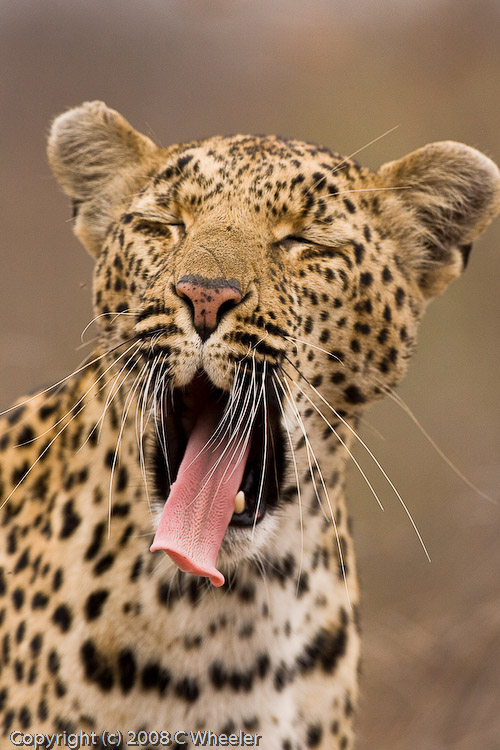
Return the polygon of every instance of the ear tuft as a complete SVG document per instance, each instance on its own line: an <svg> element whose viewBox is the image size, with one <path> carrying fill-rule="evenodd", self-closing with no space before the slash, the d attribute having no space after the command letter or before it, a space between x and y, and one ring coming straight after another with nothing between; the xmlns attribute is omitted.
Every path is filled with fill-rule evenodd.
<svg viewBox="0 0 500 750"><path fill-rule="evenodd" d="M49 161L55 176L65 191L73 200L73 207L76 217L75 232L93 254L97 252L113 212L124 196L138 189L138 182L144 181L153 156L159 151L154 143L147 137L139 133L118 113L99 101L85 103L58 116L52 124L47 147Z"/></svg>
<svg viewBox="0 0 500 750"><path fill-rule="evenodd" d="M426 296L431 296L443 290L447 284L459 275L466 266L472 243L500 211L500 172L494 163L479 151L460 143L445 141L430 144L397 161L385 164L378 172L378 176L384 186L401 189L394 193L395 201L391 200L394 225L404 245L411 245L411 264L420 273L419 280L422 290ZM403 206L408 210L401 212L402 218L396 217L396 201L400 211Z"/></svg>

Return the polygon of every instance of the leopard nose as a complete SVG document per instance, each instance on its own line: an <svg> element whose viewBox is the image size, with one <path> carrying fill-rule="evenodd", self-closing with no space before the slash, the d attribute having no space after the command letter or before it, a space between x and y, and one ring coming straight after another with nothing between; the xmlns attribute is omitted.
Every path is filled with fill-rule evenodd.
<svg viewBox="0 0 500 750"><path fill-rule="evenodd" d="M175 288L178 296L186 300L191 308L194 327L202 341L206 341L217 327L225 312L240 303L242 299L241 286L237 279L211 278L195 275L188 275L181 278L177 283Z"/></svg>

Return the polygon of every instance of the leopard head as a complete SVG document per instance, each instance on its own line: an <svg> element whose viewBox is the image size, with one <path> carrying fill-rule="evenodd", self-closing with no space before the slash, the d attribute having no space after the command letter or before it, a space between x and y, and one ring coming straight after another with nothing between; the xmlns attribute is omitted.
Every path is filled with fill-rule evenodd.
<svg viewBox="0 0 500 750"><path fill-rule="evenodd" d="M373 172L328 149L287 138L237 135L160 148L101 102L90 102L64 113L53 122L48 149L53 172L74 204L75 232L96 260L94 283L95 310L102 347L112 366L127 374L123 398L138 398L145 413L146 460L152 473L158 525L153 549L165 549L182 570L206 576L217 586L225 580L215 565L218 555L248 556L272 541L286 488L294 482L290 454L305 463L304 443L329 427L341 431L360 410L401 381L414 348L418 324L427 302L458 277L466 266L472 242L500 210L500 174L494 163L476 150L454 142L432 143Z"/></svg>

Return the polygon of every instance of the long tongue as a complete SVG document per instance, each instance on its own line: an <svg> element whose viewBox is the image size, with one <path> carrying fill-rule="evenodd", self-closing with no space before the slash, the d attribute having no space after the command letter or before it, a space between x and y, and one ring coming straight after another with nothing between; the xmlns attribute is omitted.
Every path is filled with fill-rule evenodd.
<svg viewBox="0 0 500 750"><path fill-rule="evenodd" d="M190 437L176 478L164 507L152 546L151 551L164 550L182 571L208 577L214 586L223 586L225 578L217 569L215 563L226 530L234 510L234 499L241 483L250 446L250 440L242 456L243 441L236 447L237 443L228 447L226 443L215 440L213 445L205 446L213 434L221 417L221 408L215 403L210 403L200 413Z"/></svg>

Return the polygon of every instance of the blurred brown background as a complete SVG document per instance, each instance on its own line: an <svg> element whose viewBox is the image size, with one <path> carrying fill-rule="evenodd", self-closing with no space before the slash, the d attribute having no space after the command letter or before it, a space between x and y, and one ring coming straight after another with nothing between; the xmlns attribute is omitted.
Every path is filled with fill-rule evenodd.
<svg viewBox="0 0 500 750"><path fill-rule="evenodd" d="M80 333L90 318L91 261L72 236L69 205L50 176L44 154L46 129L52 116L87 99L101 98L162 144L220 133L268 131L318 141L349 154L396 125L400 127L357 157L371 168L433 140L456 139L476 146L500 162L500 3L496 0L279 0L72 0L0 0L1 156L0 407L21 393L54 381L74 368L88 350L77 352ZM400 408L389 401L368 413L362 433L402 493L429 548L433 561L429 565L397 500L361 450L357 454L379 490L387 510L383 514L352 469L350 488L363 590L364 666L359 750L498 750L500 746L500 505L484 500L454 475ZM432 305L422 327L419 350L400 393L438 443L468 477L495 499L500 495L498 394L500 334L498 307L500 220L476 245L466 275Z"/></svg>

